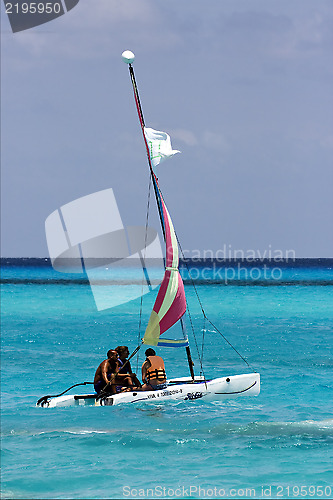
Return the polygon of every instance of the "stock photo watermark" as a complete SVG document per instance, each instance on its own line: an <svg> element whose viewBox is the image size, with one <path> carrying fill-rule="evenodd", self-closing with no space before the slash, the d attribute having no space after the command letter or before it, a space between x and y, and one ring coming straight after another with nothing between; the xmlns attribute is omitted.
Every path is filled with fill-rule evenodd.
<svg viewBox="0 0 333 500"><path fill-rule="evenodd" d="M213 498L217 499L230 498L239 499L244 498L261 499L265 498L269 499L290 498L332 498L333 490L331 486L326 485L280 485L263 485L258 487L226 488L217 486L203 487L199 485L193 485L187 486L181 485L170 487L159 485L149 488L135 488L127 485L122 487L122 493L123 497L132 499L139 498Z"/></svg>
<svg viewBox="0 0 333 500"><path fill-rule="evenodd" d="M256 283L267 281L281 281L283 274L281 267L271 267L265 264L260 267L245 267L239 263L235 266L222 267L213 262L210 266L200 267L191 266L188 271L189 277L193 281L222 283L226 284L236 282ZM180 270L182 277L186 279L186 274L187 268L181 265Z"/></svg>
<svg viewBox="0 0 333 500"><path fill-rule="evenodd" d="M49 254L53 268L57 271L65 273L85 274L88 278L97 309L104 310L123 304L140 297L155 289L161 283L163 275L159 272L164 266L162 249L157 231L150 227L138 226L124 226L113 190L109 188L77 199L62 206L50 214L45 221L45 230Z"/></svg>
<svg viewBox="0 0 333 500"><path fill-rule="evenodd" d="M80 0L50 0L28 1L24 1L20 0L12 1L3 0L6 14L7 14L11 27L13 33L15 33L36 27L54 20L70 11L78 4Z"/></svg>
<svg viewBox="0 0 333 500"><path fill-rule="evenodd" d="M282 262L294 262L296 259L296 253L294 249L274 249L270 243L267 248L263 250L257 249L239 249L235 248L230 244L224 244L220 249L216 250L206 249L202 250L196 249L192 250L184 249L182 251L184 261L197 262L204 260L212 260L220 263L227 262L231 260L234 260L251 263L268 261L277 263Z"/></svg>
<svg viewBox="0 0 333 500"><path fill-rule="evenodd" d="M45 229L50 259L53 267L57 272L83 274L88 278L92 293L98 310L109 309L136 299L156 289L162 281L164 270L164 257L159 237L156 230L148 226L124 226L112 187L71 201L53 212L46 218ZM261 251L257 249L236 249L226 244L219 250L182 250L179 268L180 274L185 283L247 284L252 285L278 284L283 282L282 262L289 263L296 260L295 250L273 249L272 245Z"/></svg>
<svg viewBox="0 0 333 500"><path fill-rule="evenodd" d="M289 264L296 261L296 253L294 249L274 249L271 244L265 250L255 249L234 249L231 244L224 244L222 248L215 251L209 249L199 250L183 250L180 271L183 278L188 278L194 281L201 282L210 282L228 284L237 282L241 283L254 284L269 282L278 282L282 280L283 276L283 271L280 264Z"/></svg>

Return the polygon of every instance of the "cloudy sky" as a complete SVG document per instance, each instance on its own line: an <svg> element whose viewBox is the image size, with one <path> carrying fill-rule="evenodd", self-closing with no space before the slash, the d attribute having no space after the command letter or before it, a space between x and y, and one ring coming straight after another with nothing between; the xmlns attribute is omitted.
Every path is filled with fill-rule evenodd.
<svg viewBox="0 0 333 500"><path fill-rule="evenodd" d="M82 196L112 187L125 225L144 224L147 198L148 169L127 69L121 58L122 50L129 49L136 53L135 68L146 124L171 135L173 147L183 152L160 166L158 174L162 190L184 250L216 250L226 248L277 252L293 249L297 257L332 257L333 239L333 101L332 69L333 35L333 3L328 0L103 0L80 0L77 6L65 15L39 27L12 34L6 14L2 18L2 256L48 257L44 226L47 216L62 205ZM150 224L157 226L157 218L153 216Z"/></svg>

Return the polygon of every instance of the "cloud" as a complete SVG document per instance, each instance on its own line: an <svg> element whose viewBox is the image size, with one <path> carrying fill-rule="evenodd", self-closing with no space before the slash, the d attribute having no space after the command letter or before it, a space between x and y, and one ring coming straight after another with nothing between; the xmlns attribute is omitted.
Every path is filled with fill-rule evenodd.
<svg viewBox="0 0 333 500"><path fill-rule="evenodd" d="M332 8L320 8L294 9L290 6L275 9L266 2L255 0L231 7L220 0L211 0L211 9L203 8L204 0L192 2L188 11L176 1L160 2L153 0L81 0L75 8L63 16L40 27L13 35L8 32L4 34L5 50L11 50L10 65L17 66L49 64L56 59L67 60L103 60L118 57L122 50L129 49L149 55L151 67L155 67L161 54L176 52L201 57L212 63L221 65L224 74L250 84L257 81L261 74L283 74L286 65L292 62L312 58L320 58L323 52L329 53L332 40ZM289 64L288 70L293 70Z"/></svg>
<svg viewBox="0 0 333 500"><path fill-rule="evenodd" d="M194 146L198 143L197 139L195 135L192 131L184 129L173 129L170 131L170 135L173 141L174 140L178 140L189 146Z"/></svg>
<svg viewBox="0 0 333 500"><path fill-rule="evenodd" d="M223 134L217 132L205 131L203 135L203 144L208 147L212 149L216 149L220 151L220 152L224 152L228 150L230 146L227 141Z"/></svg>
<svg viewBox="0 0 333 500"><path fill-rule="evenodd" d="M152 0L121 0L104 0L86 1L82 0L73 10L55 20L36 28L18 33L13 36L9 31L5 33L6 50L12 50L14 58L30 59L30 64L39 64L42 60L46 63L56 57L62 60L78 60L103 59L119 55L124 49L141 50L149 50L153 52L167 50L181 42L181 36L168 27L163 21L163 16Z"/></svg>
<svg viewBox="0 0 333 500"><path fill-rule="evenodd" d="M332 33L329 26L330 21L325 17L317 12L312 15L301 15L295 18L292 29L288 30L280 40L271 49L271 53L279 58L294 59L318 55L321 51L329 48L332 41Z"/></svg>
<svg viewBox="0 0 333 500"><path fill-rule="evenodd" d="M15 219L17 225L7 223L7 253L39 254L44 247L42 214L48 214L59 204L110 185L128 198L139 200L141 187L146 188L145 154L126 68L120 57L123 50L132 49L137 56L135 69L147 125L170 133L174 147L185 152L178 160L180 177L192 183L187 195L198 192L207 199L207 212L218 215L221 197L219 190L222 180L233 186L240 174L245 181L237 185L239 207L235 211L235 224L240 224L239 234L252 223L246 209L249 192L265 193L264 201L270 207L270 189L285 193L285 179L288 178L289 191L278 215L282 228L293 209L304 213L296 238L302 243L308 208L307 199L313 199L313 220L318 216L322 222L310 228L324 235L328 222L329 185L326 172L331 172L332 124L330 116L331 102L332 2L307 0L284 2L257 0L225 2L218 0L182 2L177 0L81 0L74 9L58 19L37 28L14 34L7 27L3 32L3 116L6 121L3 140L5 184L4 218ZM320 252L309 244L302 254L321 256ZM30 208L18 213L16 190L20 191L20 203ZM203 165L214 174L214 182L202 175ZM34 227L30 240L21 236L32 223ZM245 214L244 221L237 221L237 211ZM268 227L268 239L275 230L274 224ZM221 223L217 216L210 221L212 225ZM227 202L232 203L234 195L232 188ZM328 246L322 243L322 256ZM2 25L9 21L4 15ZM255 235L260 242L260 231ZM225 161L227 168L220 168Z"/></svg>

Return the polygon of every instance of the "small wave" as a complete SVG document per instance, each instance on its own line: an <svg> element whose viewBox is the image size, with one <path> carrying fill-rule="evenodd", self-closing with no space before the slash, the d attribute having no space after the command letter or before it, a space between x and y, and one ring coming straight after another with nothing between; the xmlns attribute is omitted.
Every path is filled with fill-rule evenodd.
<svg viewBox="0 0 333 500"><path fill-rule="evenodd" d="M117 430L107 430L85 429L52 429L43 431L27 430L15 430L13 429L8 432L3 432L2 435L4 437L12 436L10 437L38 437L40 436L45 437L49 437L62 436L67 434L80 436L100 434L114 434L120 432Z"/></svg>
<svg viewBox="0 0 333 500"><path fill-rule="evenodd" d="M213 428L211 432L217 434L235 434L247 436L265 436L276 437L302 435L322 436L323 435L328 436L332 435L333 427L333 419L329 419L318 421L310 420L295 422L253 422L243 426L238 426L230 424L224 424Z"/></svg>
<svg viewBox="0 0 333 500"><path fill-rule="evenodd" d="M150 439L154 435L165 435L173 436L177 440L177 444L182 444L186 442L203 441L210 435L229 436L235 435L252 436L269 436L273 437L280 436L306 435L319 436L333 436L333 419L296 421L292 422L275 421L255 421L245 424L240 424L222 421L224 423L213 424L211 418L202 421L198 421L196 427L186 428L173 428L168 425L164 428L158 427L131 429L118 427L114 429L109 428L105 429L70 428L50 429L41 431L24 429L19 430L13 429L2 432L3 438L10 437L43 437L41 438L59 437L67 435L85 437L97 435L117 435L120 440L134 438L135 433L135 439L145 439L146 434ZM194 433L200 435L200 439L192 437ZM181 438L177 436L180 432L184 435Z"/></svg>
<svg viewBox="0 0 333 500"><path fill-rule="evenodd" d="M189 439L184 438L182 439L178 439L177 438L176 443L181 445L185 445L189 443L206 443L206 440L204 439L191 438Z"/></svg>
<svg viewBox="0 0 333 500"><path fill-rule="evenodd" d="M18 498L17 494L12 491L13 490L9 490L3 489L5 490L0 490L0 498L11 500L10 499L16 500Z"/></svg>
<svg viewBox="0 0 333 500"><path fill-rule="evenodd" d="M67 433L77 435L86 435L101 434L105 434L109 433L107 431L95 430L81 430L77 431L65 430L64 433Z"/></svg>
<svg viewBox="0 0 333 500"><path fill-rule="evenodd" d="M50 279L46 278L41 279L37 278L4 278L0 280L0 284L30 285L28 284L35 285L74 285L72 284L79 285L90 285L89 280L84 278L78 279L61 279L57 278L57 279L50 278Z"/></svg>

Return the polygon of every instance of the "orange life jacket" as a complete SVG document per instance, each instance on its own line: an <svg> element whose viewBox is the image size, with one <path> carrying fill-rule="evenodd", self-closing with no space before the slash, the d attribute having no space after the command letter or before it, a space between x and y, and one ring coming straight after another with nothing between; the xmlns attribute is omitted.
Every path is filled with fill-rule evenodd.
<svg viewBox="0 0 333 500"><path fill-rule="evenodd" d="M147 370L146 374L148 382L152 379L159 379L161 380L166 378L165 366L164 363L163 359L159 356L150 356L146 358L150 361L151 365Z"/></svg>

